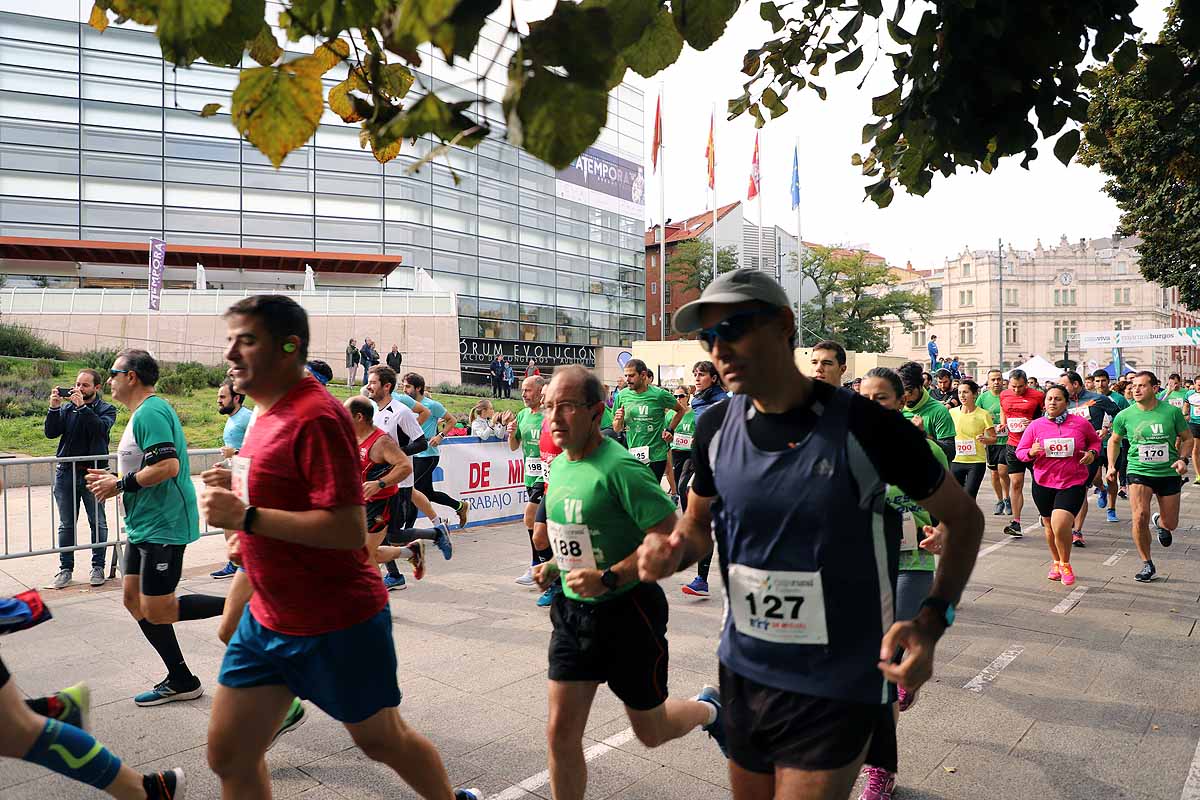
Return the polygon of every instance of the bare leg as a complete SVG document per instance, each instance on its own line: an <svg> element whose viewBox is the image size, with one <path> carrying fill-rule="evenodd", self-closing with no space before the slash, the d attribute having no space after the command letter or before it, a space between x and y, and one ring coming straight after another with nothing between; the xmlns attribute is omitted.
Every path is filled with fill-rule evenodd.
<svg viewBox="0 0 1200 800"><path fill-rule="evenodd" d="M1054 531L1050 519L1042 517L1040 519L1043 524L1047 545L1051 555L1053 564L1057 564L1061 562L1061 558Z"/></svg>
<svg viewBox="0 0 1200 800"><path fill-rule="evenodd" d="M1149 528L1150 510L1150 504L1153 493L1150 487L1144 485L1131 483L1128 488L1128 493L1131 509L1131 525L1134 544L1142 560L1151 561L1151 540Z"/></svg>
<svg viewBox="0 0 1200 800"><path fill-rule="evenodd" d="M1182 494L1163 497L1159 496L1158 501L1160 516L1160 526L1172 532L1179 526L1179 514Z"/></svg>
<svg viewBox="0 0 1200 800"><path fill-rule="evenodd" d="M1056 547L1059 554L1058 560L1061 564L1069 565L1072 551L1072 537L1071 525L1074 517L1067 511L1055 509L1047 526L1052 529Z"/></svg>
<svg viewBox="0 0 1200 800"><path fill-rule="evenodd" d="M253 588L248 577L244 571L239 570L234 576L230 590L226 598L224 609L218 632L218 637L223 643L228 644L239 624L245 607L253 594Z"/></svg>
<svg viewBox="0 0 1200 800"><path fill-rule="evenodd" d="M1012 504L1013 514L1013 518L1019 520L1023 509L1023 486L1025 477L1025 473L1015 473L1011 475L1010 497Z"/></svg>
<svg viewBox="0 0 1200 800"><path fill-rule="evenodd" d="M292 693L283 685L268 685L241 689L219 686L214 696L208 732L208 764L221 781L222 797L240 800L271 800L270 776L265 759L265 754L293 699Z"/></svg>
<svg viewBox="0 0 1200 800"><path fill-rule="evenodd" d="M587 767L583 750L582 740L588 717L598 684L591 682L573 682L549 681L549 718L547 728L549 744L549 771L553 800L582 800L586 791Z"/></svg>
<svg viewBox="0 0 1200 800"><path fill-rule="evenodd" d="M711 704L693 700L667 699L662 705L647 711L636 710L626 706L626 712L635 734L641 743L650 748L657 747L667 742L681 737L707 723L712 709Z"/></svg>
<svg viewBox="0 0 1200 800"><path fill-rule="evenodd" d="M440 755L432 743L425 737L407 725L401 717L396 707L383 709L362 722L344 724L355 743L368 757L392 768L414 791L427 800L453 800L454 793Z"/></svg>
<svg viewBox="0 0 1200 800"><path fill-rule="evenodd" d="M734 760L728 760L731 788L734 800L773 800L775 796L776 775L772 773L760 773L747 770L738 765Z"/></svg>

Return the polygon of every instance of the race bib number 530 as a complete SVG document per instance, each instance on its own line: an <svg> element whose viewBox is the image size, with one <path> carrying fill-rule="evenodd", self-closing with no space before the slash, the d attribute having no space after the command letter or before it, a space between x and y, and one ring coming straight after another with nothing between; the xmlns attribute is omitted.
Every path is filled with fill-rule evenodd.
<svg viewBox="0 0 1200 800"><path fill-rule="evenodd" d="M820 572L768 571L732 563L729 568L729 601L737 629L742 634L773 643L797 645L824 645L829 643L822 584Z"/></svg>

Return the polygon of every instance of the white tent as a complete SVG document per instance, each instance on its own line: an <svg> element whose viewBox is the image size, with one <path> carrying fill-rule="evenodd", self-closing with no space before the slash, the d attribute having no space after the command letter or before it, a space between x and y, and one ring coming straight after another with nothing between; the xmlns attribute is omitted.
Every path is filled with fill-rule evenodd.
<svg viewBox="0 0 1200 800"><path fill-rule="evenodd" d="M303 288L303 292L316 292L315 281L315 275L310 265L306 264Z"/></svg>
<svg viewBox="0 0 1200 800"><path fill-rule="evenodd" d="M200 291L207 291L206 274L205 269L201 263L197 262L196 266L195 285L195 290Z"/></svg>
<svg viewBox="0 0 1200 800"><path fill-rule="evenodd" d="M417 267L416 272L414 291L419 292L438 292L442 290L429 273L422 268Z"/></svg>
<svg viewBox="0 0 1200 800"><path fill-rule="evenodd" d="M1040 355L1035 355L1022 364L1018 365L1017 369L1024 371L1028 377L1035 377L1043 384L1050 382L1056 382L1063 371ZM1008 378L1010 373L1005 373L1003 377Z"/></svg>

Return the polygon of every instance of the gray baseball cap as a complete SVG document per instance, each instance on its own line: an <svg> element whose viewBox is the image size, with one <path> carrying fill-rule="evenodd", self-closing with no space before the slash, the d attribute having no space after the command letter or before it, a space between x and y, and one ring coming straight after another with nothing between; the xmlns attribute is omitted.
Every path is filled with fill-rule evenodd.
<svg viewBox="0 0 1200 800"><path fill-rule="evenodd" d="M672 324L676 332L682 334L694 332L701 328L700 318L703 306L710 304L732 304L750 301L758 301L777 307L790 308L791 303L785 291L773 277L762 271L749 269L737 269L721 275L707 286L699 298L682 306L676 313Z"/></svg>

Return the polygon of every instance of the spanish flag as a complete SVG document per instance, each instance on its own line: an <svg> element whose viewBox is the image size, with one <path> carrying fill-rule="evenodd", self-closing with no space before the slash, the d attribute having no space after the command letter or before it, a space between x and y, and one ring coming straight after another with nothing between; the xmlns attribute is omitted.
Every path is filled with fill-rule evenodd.
<svg viewBox="0 0 1200 800"><path fill-rule="evenodd" d="M706 151L708 176L708 187L715 190L715 149L714 136L715 112L710 118L710 129Z"/></svg>

